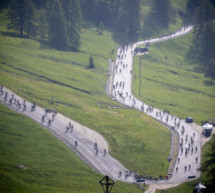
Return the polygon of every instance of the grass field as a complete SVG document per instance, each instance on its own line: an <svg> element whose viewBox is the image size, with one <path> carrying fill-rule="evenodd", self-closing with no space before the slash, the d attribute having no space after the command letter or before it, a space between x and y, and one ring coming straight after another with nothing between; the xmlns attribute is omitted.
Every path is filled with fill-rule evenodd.
<svg viewBox="0 0 215 193"><path fill-rule="evenodd" d="M141 64L141 72L139 69L140 58L135 56L133 83L133 94L144 101L161 109L166 109L170 110L170 113L182 118L189 116L193 117L196 123L201 124L202 122L215 117L215 83L210 84L210 79L204 77L204 74L199 72L199 64L194 63L189 52L192 45L192 33L187 34L189 35L153 45L151 45L149 54L145 56L141 56L142 59ZM139 96L140 74L141 73L141 81L140 94Z"/></svg>
<svg viewBox="0 0 215 193"><path fill-rule="evenodd" d="M120 105L109 98L105 93L105 85L107 78L107 62L109 58L115 59L115 53L111 55L112 49L116 50L119 45L113 40L111 32L105 31L103 35L97 35L95 27L83 28L81 34L82 44L79 52L64 52L55 50L41 44L37 41L28 39L20 39L12 36L6 29L7 21L4 16L5 11L0 11L0 83L9 88L24 98L41 106L54 108L65 115L101 133L108 141L110 145L110 153L128 168L141 174L153 176L166 175L169 164L167 160L170 148L170 132L157 122L143 114L131 109L121 109ZM63 144L56 139L47 131L28 119L10 111L1 105L0 112L0 158L1 187L8 192L99 192L100 188L97 183L101 176L90 169ZM172 113L181 117L191 115L198 123L202 120L214 117L214 103L210 101L214 98L214 85L207 86L208 82L202 74L194 72L194 66L184 60L191 42L191 35L182 38L155 45L150 48L151 53L143 58L142 77L141 96L138 96L139 76L138 67L139 59L135 58L134 72L137 78L133 80L134 95L159 108L168 108ZM141 192L136 187L117 182L113 192ZM92 54L95 64L95 69L88 69L90 53ZM181 22L177 20L177 25L170 25L170 31L174 31ZM18 166L23 163L29 168L23 171ZM55 105L50 104L53 97L55 101ZM145 7L145 11L149 11L149 7ZM190 87L195 87L191 91ZM110 108L112 106L118 108Z"/></svg>
<svg viewBox="0 0 215 193"><path fill-rule="evenodd" d="M55 138L49 131L43 128L25 116L18 114L9 109L0 103L0 115L1 119L0 124L0 185L0 192L29 193L29 192L54 193L68 192L79 193L89 192L90 193L94 193L103 192L98 182L103 176L93 171L83 162L68 148L60 141ZM137 186L117 181L113 188L113 192L118 193L138 193L142 192ZM19 166L24 165L28 169L24 169Z"/></svg>
<svg viewBox="0 0 215 193"><path fill-rule="evenodd" d="M147 116L132 109L121 109L120 105L109 98L105 92L105 85L107 78L107 70L108 58L115 57L111 53L113 48L115 51L118 46L113 40L110 32L104 31L104 35L97 35L96 28L91 27L81 30L82 44L79 52L67 52L57 51L42 45L38 42L33 40L16 38L2 32L7 32L5 26L7 22L1 12L0 23L0 27L1 33L0 38L0 83L9 88L24 98L41 106L46 108L50 107L79 122L99 132L108 140L110 147L110 153L127 167L132 170L144 175L157 176L162 175L166 175L169 164L167 160L170 149L170 132L164 127ZM96 68L92 69L87 68L90 54L92 53ZM52 98L55 98L55 105L50 104ZM109 108L110 106L118 107L113 109Z"/></svg>

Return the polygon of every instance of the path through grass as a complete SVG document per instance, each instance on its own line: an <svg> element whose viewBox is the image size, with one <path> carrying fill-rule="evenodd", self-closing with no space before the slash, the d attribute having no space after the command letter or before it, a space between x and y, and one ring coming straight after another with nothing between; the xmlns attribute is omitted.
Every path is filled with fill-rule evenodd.
<svg viewBox="0 0 215 193"><path fill-rule="evenodd" d="M204 74L199 72L199 64L194 64L189 53L192 42L192 33L189 33L188 35L161 43L151 45L149 54L140 58L142 58L141 79L142 77L141 92L139 96L139 57L135 57L133 83L133 91L134 95L144 101L161 109L168 109L173 114L184 119L188 116L193 117L195 122L199 124L203 121L207 121L208 119L215 118L215 83L210 84L210 79L204 77Z"/></svg>
<svg viewBox="0 0 215 193"><path fill-rule="evenodd" d="M93 171L82 161L67 147L60 141L53 136L50 132L23 115L14 112L6 107L2 104L0 104L0 115L1 119L0 124L0 184L1 189L0 192L29 193L29 192L54 193L68 192L79 193L85 192L94 193L103 192L98 182L103 176ZM114 186L113 192L132 193L136 192L137 193L142 191L134 185L118 182ZM21 168L21 164L28 168L25 169Z"/></svg>
<svg viewBox="0 0 215 193"><path fill-rule="evenodd" d="M37 41L26 39L21 39L0 34L0 83L9 88L24 98L41 106L46 108L50 107L55 109L65 115L101 133L108 141L110 145L110 153L128 168L141 174L153 176L166 175L169 165L167 160L170 149L170 132L164 127L152 119L145 115L132 109L121 109L121 105L111 100L105 93L105 86L107 78L108 59L112 57L111 51L119 46L112 40L110 32L104 31L104 35L100 36L97 34L95 28L82 29L82 45L79 52L66 52L54 50L43 46ZM92 69L87 69L89 56L92 52L96 68ZM0 25L1 32L7 32L4 21ZM54 97L54 105L49 104Z"/></svg>

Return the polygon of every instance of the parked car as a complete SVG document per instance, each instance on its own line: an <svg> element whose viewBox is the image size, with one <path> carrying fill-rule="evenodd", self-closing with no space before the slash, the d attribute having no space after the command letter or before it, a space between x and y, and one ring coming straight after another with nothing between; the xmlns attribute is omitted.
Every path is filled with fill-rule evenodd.
<svg viewBox="0 0 215 193"><path fill-rule="evenodd" d="M187 122L185 123L193 123L193 121L192 117L187 117L185 121Z"/></svg>

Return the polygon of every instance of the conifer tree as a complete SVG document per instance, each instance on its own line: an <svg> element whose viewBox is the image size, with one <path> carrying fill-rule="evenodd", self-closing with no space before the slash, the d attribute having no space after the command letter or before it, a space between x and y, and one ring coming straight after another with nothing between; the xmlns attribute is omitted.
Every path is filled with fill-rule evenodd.
<svg viewBox="0 0 215 193"><path fill-rule="evenodd" d="M97 30L99 35L102 35L104 30L104 27L103 22L100 22Z"/></svg>
<svg viewBox="0 0 215 193"><path fill-rule="evenodd" d="M214 58L215 60L215 51L214 53L215 47L215 31L214 24L212 23L206 23L201 26L201 31L199 36L199 40L198 40L200 45L199 46L198 44L199 48L198 52L200 56L200 60L205 64L210 61L211 58Z"/></svg>
<svg viewBox="0 0 215 193"><path fill-rule="evenodd" d="M198 38L199 40L199 36L203 30L205 24L207 23L211 23L213 21L214 17L214 9L210 3L209 0L199 0L199 2L197 8L196 7L194 18L195 16L194 25L194 43L197 48L201 45L197 44L199 43Z"/></svg>
<svg viewBox="0 0 215 193"><path fill-rule="evenodd" d="M171 1L169 0L154 0L154 2L153 11L156 18L160 25L161 26L165 28L168 28L170 21L171 4Z"/></svg>
<svg viewBox="0 0 215 193"><path fill-rule="evenodd" d="M200 0L195 12L195 16L194 34L193 42L196 54L197 54L199 59L204 60L204 50L207 49L208 45L210 45L210 41L209 39L208 41L207 29L211 28L210 27L210 23L211 25L214 18L214 9L208 0ZM209 61L208 58L207 60ZM208 42L209 44L207 44Z"/></svg>
<svg viewBox="0 0 215 193"><path fill-rule="evenodd" d="M80 4L79 0L72 0L71 13L71 25L69 33L69 40L71 44L71 46L73 50L77 50L80 46L80 35L81 27L82 15L81 11Z"/></svg>
<svg viewBox="0 0 215 193"><path fill-rule="evenodd" d="M207 176L205 184L206 186L207 193L213 193L215 189L215 135L213 135L211 140L210 143L209 141L210 145L205 155L206 160L202 163L200 170L204 172L205 172L206 175L204 176Z"/></svg>
<svg viewBox="0 0 215 193"><path fill-rule="evenodd" d="M63 12L63 8L62 10L61 4L59 0L53 0L47 5L51 6L47 8L50 10L50 11L48 15L48 38L50 45L57 49L63 50L68 48L68 39L66 25L66 21Z"/></svg>
<svg viewBox="0 0 215 193"><path fill-rule="evenodd" d="M211 79L211 83L215 76L215 51L214 53L215 47L215 27L213 23L208 23L203 25L202 33L200 36L202 44L200 48L200 51L202 64L204 71L206 77L210 77Z"/></svg>
<svg viewBox="0 0 215 193"><path fill-rule="evenodd" d="M203 25L201 24L209 23L213 21L215 15L213 6L211 4L209 0L199 0L199 3L196 9L195 14L195 22L194 20L196 27L200 27Z"/></svg>
<svg viewBox="0 0 215 193"><path fill-rule="evenodd" d="M46 34L47 26L47 22L46 13L44 9L40 9L42 10L39 10L38 15L38 22L39 26L38 24L38 30L41 43L42 41L43 43Z"/></svg>
<svg viewBox="0 0 215 193"><path fill-rule="evenodd" d="M138 38L140 31L140 0L136 0L130 1L131 0L126 0L123 2L122 9L122 13L120 17L120 26L123 31L126 32L129 38L130 39L134 40L138 39Z"/></svg>
<svg viewBox="0 0 215 193"><path fill-rule="evenodd" d="M211 78L211 82L213 78L214 80L214 69L215 51L214 53L215 47L215 28L213 20L214 20L215 16L215 11L209 0L201 0L200 2L199 0L199 5L196 10L195 15L195 22L193 42L195 54L200 61L202 65L203 70L205 74L205 76L209 76Z"/></svg>
<svg viewBox="0 0 215 193"><path fill-rule="evenodd" d="M12 0L8 10L8 14L7 15L10 22L8 25L8 29L13 29L19 31L19 36L22 38L24 36L24 32L27 32L27 36L31 35L29 34L34 34L35 30L34 20L34 16L35 10L34 5L31 0Z"/></svg>
<svg viewBox="0 0 215 193"><path fill-rule="evenodd" d="M80 44L80 33L81 27L82 15L81 11L80 4L79 0L61 0L64 12L64 15L66 19L66 22L68 31L67 31L69 39L70 46L73 50L77 50L79 48Z"/></svg>
<svg viewBox="0 0 215 193"><path fill-rule="evenodd" d="M209 62L207 62L207 64L205 68L205 75L206 77L210 77L211 81L211 84L215 78L215 59L211 58Z"/></svg>
<svg viewBox="0 0 215 193"><path fill-rule="evenodd" d="M37 31L35 24L35 16L36 10L34 5L31 0L27 0L29 1L26 1L27 6L26 13L26 20L25 25L24 25L27 37L31 36L29 35L35 36L36 34L36 29Z"/></svg>
<svg viewBox="0 0 215 193"><path fill-rule="evenodd" d="M90 55L89 62L89 68L94 68L94 63L92 55Z"/></svg>

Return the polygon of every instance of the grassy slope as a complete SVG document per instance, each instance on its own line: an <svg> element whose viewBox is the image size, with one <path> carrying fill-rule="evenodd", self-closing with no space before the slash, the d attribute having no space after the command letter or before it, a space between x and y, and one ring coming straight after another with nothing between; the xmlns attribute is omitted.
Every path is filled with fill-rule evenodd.
<svg viewBox="0 0 215 193"><path fill-rule="evenodd" d="M103 177L95 172L94 172L84 163L68 148L45 129L37 125L36 123L22 115L16 113L1 104L0 105L0 115L1 119L0 124L0 185L0 192L28 193L31 192L52 193L56 192L59 193L68 192L79 193L83 192L96 193L102 191L98 181ZM116 182L113 192L131 193L136 192L143 192L135 186L120 182ZM24 164L27 168L26 170L20 168L19 166Z"/></svg>
<svg viewBox="0 0 215 193"><path fill-rule="evenodd" d="M197 72L198 64L192 64L188 55L189 49L192 44L192 35L191 33L185 36L154 45L151 45L149 54L142 57L142 63L141 74L142 78L141 91L141 96L139 96L139 58L135 57L134 73L137 77L133 79L133 89L134 95L145 101L145 102L153 105L161 109L169 109L171 114L172 113L182 118L189 116L193 117L195 122L201 124L201 122L215 117L215 84L209 84L210 79L205 78L203 74Z"/></svg>
<svg viewBox="0 0 215 193"><path fill-rule="evenodd" d="M47 48L32 40L26 40L0 35L0 83L10 88L22 96L42 106L46 107L50 106L49 102L52 97L61 102L59 106L54 106L57 110L74 119L102 133L109 141L111 148L111 153L121 161L128 167L141 173L155 176L160 175L165 175L168 165L166 159L168 155L170 143L170 136L166 129L144 115L133 110L107 109L110 105L118 106L118 104L110 100L104 92L106 78L107 59L112 57L114 60L114 55L111 55L111 50L119 47L112 39L112 34L106 31L103 36L97 36L95 28L91 28L82 30L82 41L81 52L76 53L68 52L61 52ZM13 136L16 131L11 127L13 133L0 142L6 147L1 149L1 158L5 161L1 169L2 181L5 185L4 188L9 188L13 183L14 187L14 192L23 192L25 187L27 192L31 191L52 192L66 192L72 190L79 192L86 192L86 187L90 186L89 192L98 192L95 185L91 186L86 182L80 183L80 173L84 176L92 175L90 182L94 183L99 175L94 173L69 151L66 147L51 136L51 135L42 129L40 133L35 132L33 138L20 145L20 149L24 151L24 154L18 152L17 157L21 160L28 159L33 161L34 156L32 152L38 144L45 143L47 136L51 138L56 149L66 149L64 157L69 157L67 162L74 162L74 169L79 168L73 173L68 173L71 166L67 163L60 165L55 171L44 168L41 164L29 162L37 168L29 176L28 172L17 169L18 160L15 164L15 159L5 151L6 148L15 155L14 149L7 145L16 140L16 148L20 138ZM79 91L51 83L43 79L1 64L3 60L6 64L33 72L91 92L91 95L83 93ZM63 155L59 151L52 153L52 149L49 145L44 144L43 149L48 146L48 150L44 151L51 154L50 159L44 162L56 167L55 161L59 161L56 156ZM87 68L89 56L92 52L96 66L94 70L85 69ZM14 122L17 115L4 108L3 113L9 119ZM6 31L5 26L7 22L3 17L3 13L0 13L0 31ZM170 26L169 31L174 31L182 23L177 19L176 23ZM40 127L32 123L31 128L33 132ZM23 133L17 132L18 136L23 135L22 141L28 140ZM24 131L23 123L27 125L30 120L24 119L21 127ZM5 124L6 129L8 121L3 123L3 116L0 116L0 123ZM151 7L147 4L143 11L149 11ZM136 190L128 189L126 185L124 188L129 192L136 192ZM151 141L152 135L157 141ZM27 149L26 144L33 145ZM22 174L21 179L16 177ZM121 192L115 187L116 192ZM173 1L177 8L177 2ZM18 123L12 125L17 127ZM0 134L4 135L2 129ZM26 180L30 177L33 180ZM51 182L46 182L51 178ZM34 143L30 144L33 139ZM181 10L181 3L179 7Z"/></svg>
<svg viewBox="0 0 215 193"><path fill-rule="evenodd" d="M110 106L119 106L117 102L112 101L105 93L105 87L108 58L112 57L111 52L112 48L116 49L118 46L111 38L111 33L105 31L103 36L96 35L96 28L82 29L82 41L81 52L76 53L70 52L63 52L43 47L36 41L0 35L0 83L16 92L23 97L44 107L52 107L69 117L99 132L108 140L111 150L111 154L122 162L126 167L143 174L147 174L152 176L165 175L168 168L168 164L167 159L170 147L170 134L168 130L150 118L141 113L131 109L109 109ZM53 79L68 85L89 91L91 95L74 89L51 83L43 78L15 69L13 68L17 68ZM87 68L90 53L92 53L95 61L96 68L92 70ZM6 31L5 26L6 22L1 14L1 31ZM52 106L49 103L52 97L59 101L59 105ZM157 139L152 141L152 136ZM4 61L6 65L1 64ZM162 150L159 149L162 145Z"/></svg>

